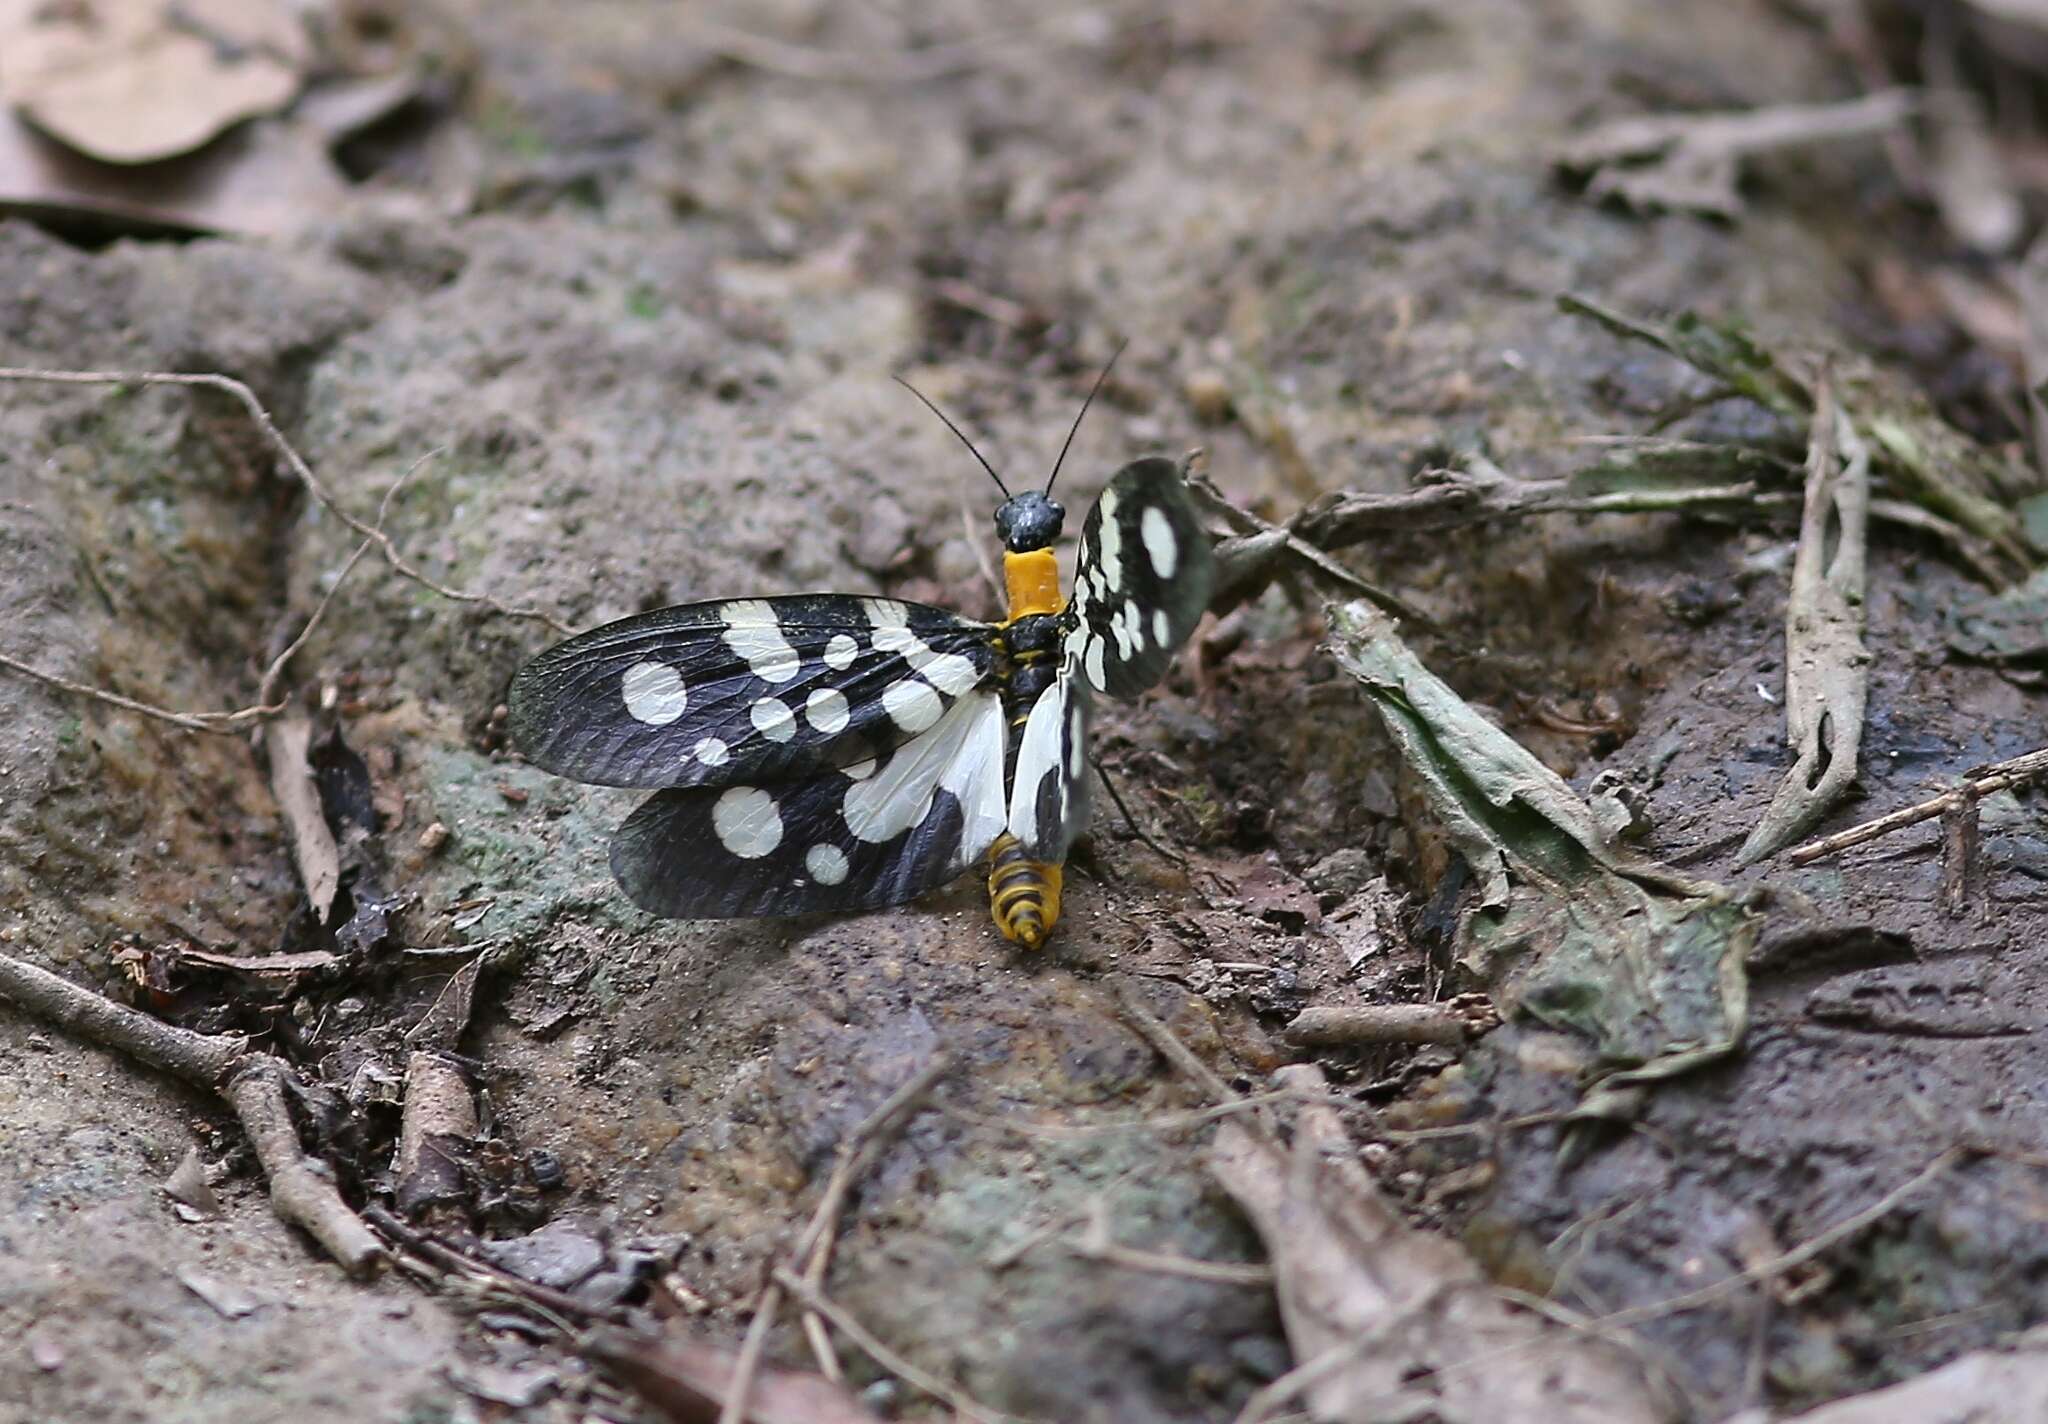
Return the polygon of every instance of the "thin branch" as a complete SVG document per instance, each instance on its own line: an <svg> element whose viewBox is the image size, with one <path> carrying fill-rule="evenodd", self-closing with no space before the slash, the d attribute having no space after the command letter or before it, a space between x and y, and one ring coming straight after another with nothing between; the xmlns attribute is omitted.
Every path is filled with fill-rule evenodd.
<svg viewBox="0 0 2048 1424"><path fill-rule="evenodd" d="M67 693L192 731L214 734L234 733L250 723L282 709L252 706L232 713L183 713L145 703L96 687L41 670L0 652L0 666L28 679Z"/></svg>
<svg viewBox="0 0 2048 1424"><path fill-rule="evenodd" d="M250 1051L240 1036L197 1034L165 1024L12 956L0 954L0 997L88 1041L123 1052L140 1063L219 1094L235 1109L269 1183L272 1208L281 1219L302 1228L351 1274L365 1274L384 1256L378 1239L341 1199L326 1168L303 1155L283 1089L291 1071L274 1056Z"/></svg>
<svg viewBox="0 0 2048 1424"><path fill-rule="evenodd" d="M1632 1326L1697 1309L1745 1287L1781 1276L1805 1265L1835 1245L1867 1229L1974 1151L1972 1147L1956 1146L1939 1153L1918 1172L1876 1200L1794 1248L1757 1265L1687 1293L1596 1317L1596 1323L1603 1329Z"/></svg>
<svg viewBox="0 0 2048 1424"><path fill-rule="evenodd" d="M1836 403L1832 371L1824 365L1816 382L1802 521L1785 616L1785 737L1795 756L1794 763L1737 855L1738 867L1757 862L1807 830L1842 798L1858 771L1868 692L1869 655L1864 641L1865 561L1869 512L1870 454L1850 415Z"/></svg>
<svg viewBox="0 0 2048 1424"><path fill-rule="evenodd" d="M1936 817L1970 799L1976 799L2048 777L2048 747L2013 759L1978 769L1962 786L1787 851L1785 858L1794 866L1804 866L1827 856Z"/></svg>
<svg viewBox="0 0 2048 1424"><path fill-rule="evenodd" d="M468 592L437 582L407 560L384 529L361 519L346 508L292 446L251 388L239 379L216 373L182 373L151 371L70 371L0 367L0 381L33 382L80 385L152 385L201 387L224 392L241 405L311 497L351 529L378 547L387 563L402 576L450 600L484 607L503 616L540 622L564 635L573 630L554 616L536 608L510 605L490 596Z"/></svg>
<svg viewBox="0 0 2048 1424"><path fill-rule="evenodd" d="M116 1050L143 1064L201 1088L216 1091L249 1052L246 1041L237 1036L210 1036L171 1026L23 960L0 953L0 998L44 1019L82 1039Z"/></svg>
<svg viewBox="0 0 2048 1424"><path fill-rule="evenodd" d="M816 83L899 85L921 83L969 72L985 66L991 58L1030 40L1049 39L1058 44L1081 44L1079 40L1063 40L1055 26L1062 17L1054 16L1030 27L988 33L963 40L913 48L854 50L830 50L796 43L700 19L684 22L679 35L685 42L694 43L731 62L774 75Z"/></svg>
<svg viewBox="0 0 2048 1424"><path fill-rule="evenodd" d="M1256 1263L1214 1262L1127 1246L1111 1239L1106 1213L1095 1213L1080 1234L1064 1238L1062 1244L1073 1254L1084 1259L1135 1270L1215 1284L1272 1287L1276 1278L1271 1266Z"/></svg>
<svg viewBox="0 0 2048 1424"><path fill-rule="evenodd" d="M744 1424L748 1400L773 1323L788 1289L783 1276L798 1279L795 1267L809 1273L814 1260L821 1281L826 1257L853 1183L879 1152L883 1142L910 1117L933 1087L952 1067L952 1058L941 1051L887 1097L840 1145L838 1158L815 1211L788 1257L788 1264L777 1267L774 1279L765 1287L737 1359L731 1385L718 1416L718 1424ZM830 1357L829 1343L820 1357L821 1371ZM815 1341L818 1332L806 1325L806 1333ZM807 1282L807 1291L819 1288Z"/></svg>
<svg viewBox="0 0 2048 1424"><path fill-rule="evenodd" d="M277 685L290 661L310 640L341 588L357 565L373 546L373 540L364 539L339 569L297 636L278 653L266 670L259 684L256 711L269 713L279 709L272 706ZM389 486L380 502L374 527L380 531L384 529L391 504L403 488L426 463L444 452L438 447L420 456Z"/></svg>
<svg viewBox="0 0 2048 1424"><path fill-rule="evenodd" d="M1462 1045L1470 1035L1488 1026L1486 1019L1453 1002L1311 1007L1303 1009L1283 1031L1289 1042L1305 1046L1349 1046L1381 1043Z"/></svg>
<svg viewBox="0 0 2048 1424"><path fill-rule="evenodd" d="M1185 871L1191 866L1188 857L1171 850L1159 843L1140 825L1102 761L1091 754L1089 759L1100 780L1133 836L1163 859Z"/></svg>
<svg viewBox="0 0 2048 1424"><path fill-rule="evenodd" d="M241 1121L268 1180L272 1208L282 1220L300 1226L352 1275L365 1275L383 1256L380 1240L340 1198L329 1169L302 1153L283 1089L289 1072L280 1061L267 1055L253 1055L224 1091Z"/></svg>
<svg viewBox="0 0 2048 1424"><path fill-rule="evenodd" d="M800 1276L784 1267L777 1267L774 1281L808 1308L821 1315L885 1369L951 1408L959 1416L986 1424L1006 1424L1016 1417L1000 1413L978 1403L955 1385L920 1368L887 1346L842 1306L838 1305Z"/></svg>
<svg viewBox="0 0 2048 1424"><path fill-rule="evenodd" d="M262 675L255 704L230 712L183 713L131 699L116 693L46 672L0 653L0 665L32 680L66 692L189 730L212 734L231 734L278 715L288 703L278 698L277 687L290 660L309 642L346 580L375 542L367 538L352 552L337 573L297 636L275 656ZM435 449L421 456L389 487L380 503L376 528L381 532L392 500L409 480L428 461L441 452Z"/></svg>

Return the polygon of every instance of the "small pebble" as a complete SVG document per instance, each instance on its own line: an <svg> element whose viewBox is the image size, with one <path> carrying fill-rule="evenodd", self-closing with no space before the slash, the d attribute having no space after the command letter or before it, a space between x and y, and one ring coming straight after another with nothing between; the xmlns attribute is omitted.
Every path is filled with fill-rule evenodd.
<svg viewBox="0 0 2048 1424"><path fill-rule="evenodd" d="M1212 369L1203 369L1189 374L1185 379L1183 393L1197 420L1204 425L1219 425L1228 420L1232 413L1232 402L1229 384L1223 374Z"/></svg>

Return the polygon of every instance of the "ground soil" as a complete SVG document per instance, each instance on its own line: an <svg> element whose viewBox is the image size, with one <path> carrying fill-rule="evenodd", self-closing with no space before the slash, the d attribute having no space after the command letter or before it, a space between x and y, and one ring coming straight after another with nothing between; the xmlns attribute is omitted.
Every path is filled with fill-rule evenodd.
<svg viewBox="0 0 2048 1424"><path fill-rule="evenodd" d="M1226 496L1275 519L1328 490L1395 491L1465 449L1533 478L1583 464L1582 437L1637 431L1700 378L1555 306L1565 290L1623 309L1737 316L1787 353L1864 352L1962 418L1997 404L1872 294L1876 268L1928 263L1934 228L1871 143L1771 158L1748 175L1739 221L1636 215L1588 202L1549 161L1571 131L1613 114L1841 98L1855 77L1822 28L1783 4L1476 0L1457 5L1097 5L1019 32L1003 6L750 5L733 21L825 53L895 56L806 76L729 55L665 6L514 3L450 7L463 86L358 152L361 198L287 238L95 241L19 219L0 221L0 358L6 365L224 371L252 384L339 499L365 516L413 464L389 530L433 577L584 626L664 603L743 592L877 590L990 613L988 491L980 471L889 377L906 372L1022 480L1047 468L1095 371L1130 341L1061 478L1076 509L1131 455L1199 446ZM850 1128L938 1047L960 1066L857 1196L829 1284L875 1333L997 1408L1052 1421L1224 1420L1291 1361L1269 1290L1127 1269L1062 1247L1059 1226L1101 1210L1119 1243L1211 1261L1257 1261L1260 1243L1204 1170L1200 1139L1143 1123L1200 1099L1120 1010L1135 995L1240 1089L1302 1055L1279 1032L1303 1005L1414 1000L1457 990L1445 938L1463 881L1366 699L1321 652L1320 590L1281 584L1213 627L1157 694L1101 718L1100 756L1161 856L1104 802L1053 945L1027 956L997 938L972 878L898 912L780 923L657 923L617 895L604 847L635 797L563 783L519 762L493 713L547 628L441 598L367 563L293 670L367 767L382 819L372 859L401 927L372 972L281 992L205 986L175 1003L196 1027L255 1023L333 1083L389 1056L466 945L493 952L464 1048L503 1144L559 1163L562 1182L485 1225L510 1238L543 1217L671 1257L712 1338L732 1342ZM1581 789L1606 770L1642 788L1650 853L1766 899L1744 1051L1656 1089L1633 1126L1567 1156L1555 1126L1431 1147L1376 1144L1369 1161L1417 1219L1457 1234L1497 1276L1593 1313L1663 1300L1792 1246L1884 1194L1972 1129L2014 1144L2048 1137L2048 844L2039 795L1990 808L1982 898L1960 919L1939 911L1934 825L1802 870L1735 868L1735 851L1784 775L1784 605L1796 528L1611 515L1373 539L1346 556L1438 625L1413 639L1426 663ZM397 1278L354 1284L273 1216L233 1121L219 1106L12 1012L0 1012L0 1382L0 1420L587 1418L587 1366ZM331 583L355 538L290 482L229 402L176 389L0 388L0 650L60 675L188 710L247 703L266 653ZM259 752L0 676L0 947L134 999L114 951L178 940L254 955L292 942L301 889ZM2040 1167L1987 1157L1803 1276L1643 1327L1694 1419L1810 1404L1923 1371L2048 1316ZM1858 794L1825 829L1919 798L1976 765L2048 744L2048 692L1950 651L1947 613L1984 592L1936 546L1880 530L1870 558L1871 699ZM1584 1056L1554 1034L1512 1022L1474 1048L1322 1053L1337 1087L1409 1126L1570 1108ZM216 1168L222 1215L187 1221L160 1186L191 1148ZM478 1379L552 1370L532 1401L492 1404ZM976 36L945 73L912 73L904 52Z"/></svg>

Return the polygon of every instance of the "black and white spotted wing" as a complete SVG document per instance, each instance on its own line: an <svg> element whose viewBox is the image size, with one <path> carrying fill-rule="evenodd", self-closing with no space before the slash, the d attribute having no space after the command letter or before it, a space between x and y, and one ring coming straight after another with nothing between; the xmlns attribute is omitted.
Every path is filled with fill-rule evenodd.
<svg viewBox="0 0 2048 1424"><path fill-rule="evenodd" d="M629 617L569 639L532 660L515 676L508 697L511 737L529 762L581 782L628 787L715 787L786 780L880 756L940 723L951 707L993 678L994 630L937 608L898 600L841 595L799 595L681 605Z"/></svg>
<svg viewBox="0 0 2048 1424"><path fill-rule="evenodd" d="M610 849L613 873L635 904L659 916L699 919L861 910L902 903L956 876L979 858L1004 828L1005 721L999 692L982 688L958 698L936 723L880 759L790 782L665 789L644 802L622 826Z"/></svg>
<svg viewBox="0 0 2048 1424"><path fill-rule="evenodd" d="M1177 464L1156 455L1128 463L1112 478L1086 519L1072 597L1064 615L1063 661L1095 690L1119 698L1134 696L1155 684L1199 621L1213 587L1213 557Z"/></svg>
<svg viewBox="0 0 2048 1424"><path fill-rule="evenodd" d="M1053 864L1063 862L1070 844L1088 822L1087 737L1090 710L1089 693L1072 667L1063 670L1036 700L1025 722L1014 763L1007 829L1032 859Z"/></svg>

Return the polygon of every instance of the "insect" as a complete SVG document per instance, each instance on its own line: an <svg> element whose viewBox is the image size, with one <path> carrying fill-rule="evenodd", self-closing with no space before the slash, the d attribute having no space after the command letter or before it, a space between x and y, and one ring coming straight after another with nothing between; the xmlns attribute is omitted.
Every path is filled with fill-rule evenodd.
<svg viewBox="0 0 2048 1424"><path fill-rule="evenodd" d="M570 638L534 658L515 675L509 697L511 739L533 765L585 783L655 789L614 835L611 870L633 903L661 917L704 919L863 910L906 902L986 859L993 920L1006 939L1036 949L1059 919L1063 859L1088 817L1087 738L1093 694L1130 698L1156 683L1201 616L1212 589L1211 551L1176 462L1155 455L1126 463L1108 483L1084 522L1072 601L1062 598L1054 552L1065 514L1051 493L1069 446L1110 367L1104 368L1068 435L1044 490L1014 494L944 412L911 389L970 449L1005 496L993 519L1004 548L1007 618L992 624L898 598L806 593L688 603L631 616Z"/></svg>

